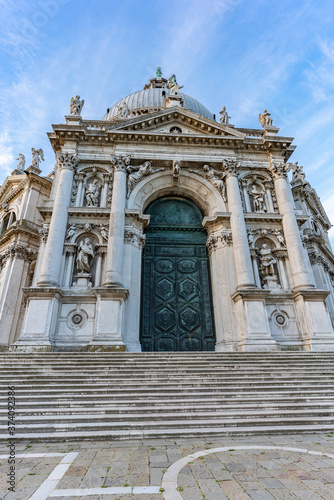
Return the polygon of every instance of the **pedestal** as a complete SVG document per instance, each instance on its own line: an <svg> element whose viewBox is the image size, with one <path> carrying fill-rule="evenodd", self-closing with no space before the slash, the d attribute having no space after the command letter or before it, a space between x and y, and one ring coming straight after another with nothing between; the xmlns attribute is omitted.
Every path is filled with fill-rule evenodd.
<svg viewBox="0 0 334 500"><path fill-rule="evenodd" d="M274 275L269 275L271 276L266 276L262 278L264 282L263 288L266 290L273 290L276 292L280 290L281 290L281 286L278 284L278 280L276 276Z"/></svg>
<svg viewBox="0 0 334 500"><path fill-rule="evenodd" d="M91 288L92 288L91 275L92 274L86 273L76 274L75 279L76 281L73 283L72 288L75 291L87 290Z"/></svg>

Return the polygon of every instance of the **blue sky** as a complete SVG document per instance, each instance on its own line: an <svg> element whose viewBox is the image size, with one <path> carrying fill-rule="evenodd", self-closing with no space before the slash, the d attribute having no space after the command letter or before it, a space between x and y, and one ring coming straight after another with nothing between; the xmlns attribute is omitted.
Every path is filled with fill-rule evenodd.
<svg viewBox="0 0 334 500"><path fill-rule="evenodd" d="M330 217L334 223L334 2L329 0L205 0L152 1L74 0L0 0L0 184L15 167L18 153L24 153L29 163L31 147L44 149L43 173L48 174L53 168L54 156L46 135L51 130L51 123L61 123L68 112L70 96L78 94L86 100L82 114L84 118L98 119L103 117L107 108L126 95L142 88L154 74L157 66L161 66L165 77L175 73L185 92L199 100L217 115L224 104L236 126L258 128L258 113L265 107L272 113L274 124L280 127L280 134L295 137L296 150L291 159L304 166L308 181L316 188Z"/></svg>

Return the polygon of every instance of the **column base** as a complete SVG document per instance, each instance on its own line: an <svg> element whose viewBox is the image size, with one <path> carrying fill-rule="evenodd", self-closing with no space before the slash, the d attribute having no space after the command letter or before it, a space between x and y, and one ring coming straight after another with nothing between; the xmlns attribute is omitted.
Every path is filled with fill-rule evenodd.
<svg viewBox="0 0 334 500"><path fill-rule="evenodd" d="M23 352L27 353L40 352L49 352L53 351L53 345L49 342L46 341L44 342L32 340L18 340L18 341L11 345L9 350L12 352Z"/></svg>
<svg viewBox="0 0 334 500"><path fill-rule="evenodd" d="M84 349L85 351L90 352L124 352L126 351L126 347L124 343L119 341L111 342L106 339L105 342L102 338L100 341L96 342L94 341L88 344Z"/></svg>
<svg viewBox="0 0 334 500"><path fill-rule="evenodd" d="M215 344L215 352L232 352L236 350L234 342L220 342Z"/></svg>

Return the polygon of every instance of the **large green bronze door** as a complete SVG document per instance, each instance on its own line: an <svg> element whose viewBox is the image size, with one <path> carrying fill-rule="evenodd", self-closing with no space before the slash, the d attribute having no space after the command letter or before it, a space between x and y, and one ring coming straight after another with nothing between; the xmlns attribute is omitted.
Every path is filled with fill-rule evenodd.
<svg viewBox="0 0 334 500"><path fill-rule="evenodd" d="M206 247L206 234L202 226L203 216L198 208L189 200L171 197L158 200L152 203L146 212L150 215L150 223L146 233L146 242L143 254L142 293L141 336L142 351L213 351L215 347L215 340L208 255Z"/></svg>

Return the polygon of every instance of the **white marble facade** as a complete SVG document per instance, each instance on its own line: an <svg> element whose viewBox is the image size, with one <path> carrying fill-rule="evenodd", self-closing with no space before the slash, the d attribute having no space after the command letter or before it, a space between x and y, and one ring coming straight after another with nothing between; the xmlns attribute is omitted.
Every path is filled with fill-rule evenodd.
<svg viewBox="0 0 334 500"><path fill-rule="evenodd" d="M281 137L271 121L260 120L263 126L257 130L240 128L215 118L201 103L177 90L158 74L140 93L129 96L110 108L102 120L86 120L81 117L83 103L78 95L64 124L54 125L49 137L56 156L55 170L45 178L38 167L43 155L33 157L32 166L24 170L21 162L0 188L0 348L16 350L46 350L141 351L140 335L142 260L146 229L151 221L145 210L156 199L171 196L191 200L202 211L210 265L213 311L217 351L312 350L334 350L334 260L327 234L330 224L318 197L307 181L301 167L288 161L294 150L291 137Z"/></svg>

